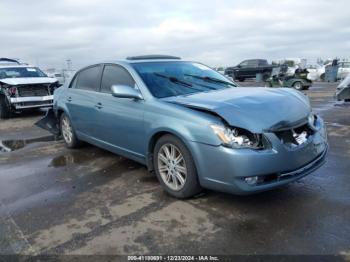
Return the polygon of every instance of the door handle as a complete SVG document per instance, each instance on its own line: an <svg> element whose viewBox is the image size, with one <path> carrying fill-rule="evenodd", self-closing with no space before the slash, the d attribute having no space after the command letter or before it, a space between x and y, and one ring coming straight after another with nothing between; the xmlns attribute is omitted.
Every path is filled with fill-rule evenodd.
<svg viewBox="0 0 350 262"><path fill-rule="evenodd" d="M68 102L71 102L72 100L71 96L70 98L69 96L67 99Z"/></svg>
<svg viewBox="0 0 350 262"><path fill-rule="evenodd" d="M98 103L94 106L98 109L99 109L103 108L102 103L98 102L100 103Z"/></svg>

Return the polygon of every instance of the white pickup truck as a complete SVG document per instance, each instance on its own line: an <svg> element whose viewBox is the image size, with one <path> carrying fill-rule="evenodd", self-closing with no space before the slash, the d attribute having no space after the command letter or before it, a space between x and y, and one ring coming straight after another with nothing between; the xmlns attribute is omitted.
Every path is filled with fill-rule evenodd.
<svg viewBox="0 0 350 262"><path fill-rule="evenodd" d="M0 58L0 118L9 118L12 112L18 112L26 109L52 107L53 103L53 93L56 88L60 86L58 79L49 77L38 68L30 65L20 63L16 60L5 58Z"/></svg>

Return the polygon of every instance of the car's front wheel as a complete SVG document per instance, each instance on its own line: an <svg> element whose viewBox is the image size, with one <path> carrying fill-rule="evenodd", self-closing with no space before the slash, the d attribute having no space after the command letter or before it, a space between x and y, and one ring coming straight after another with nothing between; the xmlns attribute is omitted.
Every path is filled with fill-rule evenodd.
<svg viewBox="0 0 350 262"><path fill-rule="evenodd" d="M188 198L197 194L201 191L201 188L198 179L196 168L190 152L182 141L174 136L170 135L165 135L158 140L154 149L154 165L156 174L159 181L167 193L177 198Z"/></svg>
<svg viewBox="0 0 350 262"><path fill-rule="evenodd" d="M68 116L64 113L62 113L60 119L60 127L61 133L67 147L70 148L77 148L81 143L76 136L75 132L71 123L71 121Z"/></svg>
<svg viewBox="0 0 350 262"><path fill-rule="evenodd" d="M301 82L299 81L298 81L293 84L293 88L295 88L297 90L302 90L303 88L303 86Z"/></svg>

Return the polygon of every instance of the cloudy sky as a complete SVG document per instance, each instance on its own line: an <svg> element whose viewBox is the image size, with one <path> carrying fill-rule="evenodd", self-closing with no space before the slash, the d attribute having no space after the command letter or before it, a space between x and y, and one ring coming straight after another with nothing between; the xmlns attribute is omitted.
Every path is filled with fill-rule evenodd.
<svg viewBox="0 0 350 262"><path fill-rule="evenodd" d="M44 68L51 67L63 68L67 59L71 59L75 68L96 61L124 58L129 55L152 54L166 54L177 55L187 59L199 60L212 66L225 65L234 65L246 58L260 58L275 59L289 57L300 57L314 61L319 57L325 58L338 56L350 58L350 0L299 0L265 0L261 1L243 0L203 0L199 1L163 0L138 1L134 0L44 0L0 0L0 56L18 58L38 65Z"/></svg>

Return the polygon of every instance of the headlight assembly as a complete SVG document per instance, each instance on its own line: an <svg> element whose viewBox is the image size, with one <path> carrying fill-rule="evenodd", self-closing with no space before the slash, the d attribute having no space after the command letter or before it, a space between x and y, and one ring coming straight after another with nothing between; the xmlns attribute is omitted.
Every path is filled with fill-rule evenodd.
<svg viewBox="0 0 350 262"><path fill-rule="evenodd" d="M211 128L217 136L222 142L224 146L235 148L242 148L261 149L263 148L262 137L260 134L254 134L246 130L238 128L233 128L225 126L217 125L210 125Z"/></svg>
<svg viewBox="0 0 350 262"><path fill-rule="evenodd" d="M313 131L317 130L316 126L317 116L315 114L311 113L308 118L308 123L311 129L315 130Z"/></svg>

